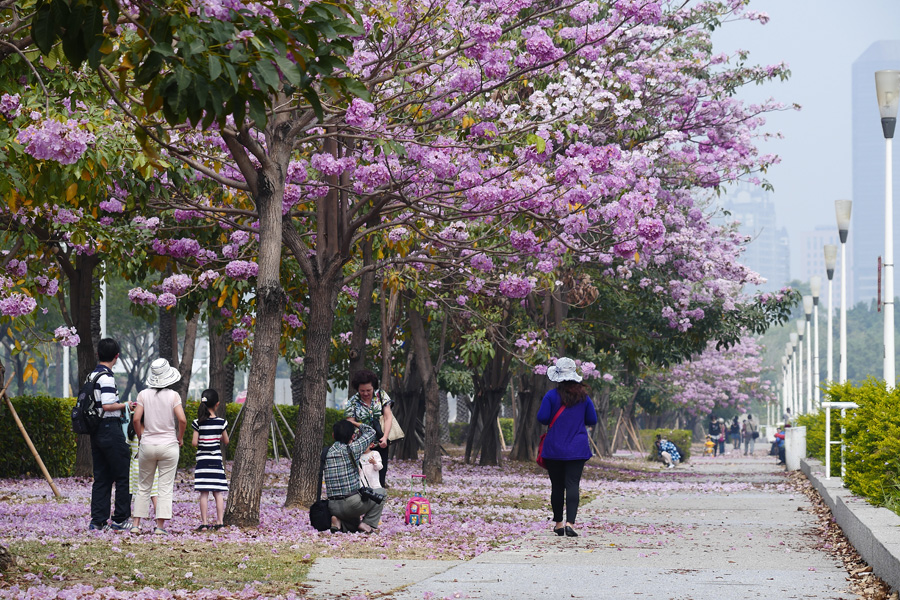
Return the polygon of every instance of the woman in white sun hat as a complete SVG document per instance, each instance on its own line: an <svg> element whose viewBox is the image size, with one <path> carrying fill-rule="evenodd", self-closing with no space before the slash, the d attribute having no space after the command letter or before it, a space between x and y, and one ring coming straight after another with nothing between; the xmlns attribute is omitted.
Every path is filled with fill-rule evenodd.
<svg viewBox="0 0 900 600"><path fill-rule="evenodd" d="M580 481L585 463L592 456L586 427L595 425L598 421L593 402L587 395L574 360L564 357L547 370L548 378L559 385L544 396L536 418L539 422L549 426L543 445L541 454L551 482L551 506L555 523L554 531L558 536L577 537L577 533L574 529L580 497ZM563 522L563 508L565 504L566 522Z"/></svg>
<svg viewBox="0 0 900 600"><path fill-rule="evenodd" d="M172 518L172 503L175 479L180 451L186 426L186 419L179 394L168 388L182 379L179 371L170 365L167 360L160 358L152 362L146 383L147 388L139 393L133 416L136 433L140 438L139 461L139 487L134 506L132 531L139 532L141 519L149 517L150 496L154 475L158 468L158 494L156 508L156 526L153 533L163 535L168 534L165 528L165 521Z"/></svg>

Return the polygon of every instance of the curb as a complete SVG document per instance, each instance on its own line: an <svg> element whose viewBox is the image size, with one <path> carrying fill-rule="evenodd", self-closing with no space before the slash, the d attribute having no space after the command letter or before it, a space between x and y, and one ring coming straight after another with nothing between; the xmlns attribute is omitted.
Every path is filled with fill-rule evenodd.
<svg viewBox="0 0 900 600"><path fill-rule="evenodd" d="M840 478L825 479L824 466L820 461L812 459L801 459L801 470L807 477L832 512L834 519L850 542L876 574L895 590L900 589L900 516L885 508L875 507L843 487Z"/></svg>

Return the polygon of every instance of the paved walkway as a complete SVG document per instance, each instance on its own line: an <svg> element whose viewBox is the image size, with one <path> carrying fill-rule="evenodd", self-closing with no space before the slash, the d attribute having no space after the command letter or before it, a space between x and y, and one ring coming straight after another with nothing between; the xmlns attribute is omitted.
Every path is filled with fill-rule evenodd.
<svg viewBox="0 0 900 600"><path fill-rule="evenodd" d="M343 586L341 574L353 573L353 580L368 582L368 589L395 590L384 597L400 600L421 600L429 592L438 598L458 593L469 599L618 599L622 598L696 600L857 598L847 591L846 574L838 560L816 547L815 518L807 499L786 486L784 474L774 466L771 457L726 456L715 459L697 457L690 466L653 475L651 485L616 484L579 512L580 538L560 538L549 533L530 536L467 561L406 561L385 571L385 560L317 559L309 578L314 598L330 598L362 591Z"/></svg>

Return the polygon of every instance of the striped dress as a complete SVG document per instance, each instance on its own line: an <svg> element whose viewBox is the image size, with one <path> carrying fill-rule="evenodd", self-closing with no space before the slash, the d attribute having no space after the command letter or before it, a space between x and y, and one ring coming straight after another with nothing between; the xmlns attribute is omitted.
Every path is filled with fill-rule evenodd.
<svg viewBox="0 0 900 600"><path fill-rule="evenodd" d="M221 418L208 418L202 424L197 420L192 421L192 428L199 433L197 456L197 464L195 470L195 491L227 491L228 487L221 449L221 437L227 426L227 421Z"/></svg>

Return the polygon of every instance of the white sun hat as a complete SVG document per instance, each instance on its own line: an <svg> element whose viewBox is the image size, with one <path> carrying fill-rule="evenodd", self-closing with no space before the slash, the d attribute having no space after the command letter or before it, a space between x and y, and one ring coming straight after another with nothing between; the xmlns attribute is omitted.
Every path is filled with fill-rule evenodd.
<svg viewBox="0 0 900 600"><path fill-rule="evenodd" d="M566 357L559 359L555 365L548 368L547 373L549 379L554 382L572 381L577 382L582 381L582 377L577 373L575 361Z"/></svg>
<svg viewBox="0 0 900 600"><path fill-rule="evenodd" d="M177 369L169 365L168 361L163 358L158 358L151 363L150 372L146 381L146 385L151 388L165 388L177 382L181 379L181 374Z"/></svg>

